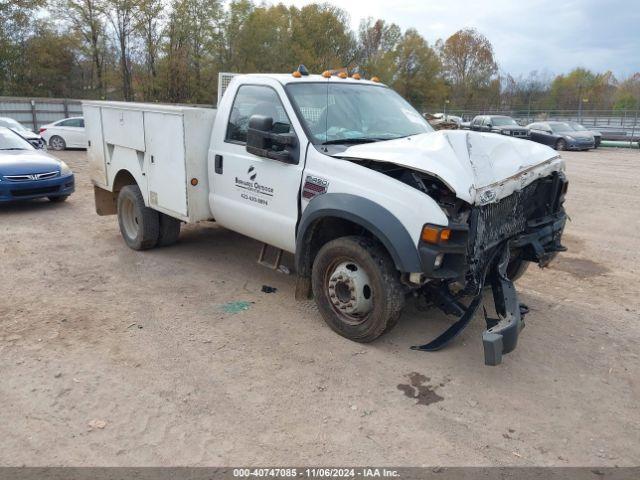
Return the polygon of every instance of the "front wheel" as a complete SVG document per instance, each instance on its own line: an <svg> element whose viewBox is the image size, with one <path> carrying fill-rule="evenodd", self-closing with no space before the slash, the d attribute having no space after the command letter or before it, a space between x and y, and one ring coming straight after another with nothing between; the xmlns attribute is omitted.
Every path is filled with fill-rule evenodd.
<svg viewBox="0 0 640 480"><path fill-rule="evenodd" d="M559 151L563 151L566 150L567 145L565 140L563 139L559 139L556 143L555 149Z"/></svg>
<svg viewBox="0 0 640 480"><path fill-rule="evenodd" d="M330 241L321 248L314 261L312 271L312 285L314 297L323 318L330 328L342 336L351 340L364 343L373 341L396 324L404 304L404 294L397 270L388 254L377 242L363 237L349 236Z"/></svg>
<svg viewBox="0 0 640 480"><path fill-rule="evenodd" d="M120 190L117 201L117 215L121 234L126 244L131 248L135 250L143 250L155 247L158 241L159 235L159 217L158 212L146 206L140 190L137 185L127 185Z"/></svg>

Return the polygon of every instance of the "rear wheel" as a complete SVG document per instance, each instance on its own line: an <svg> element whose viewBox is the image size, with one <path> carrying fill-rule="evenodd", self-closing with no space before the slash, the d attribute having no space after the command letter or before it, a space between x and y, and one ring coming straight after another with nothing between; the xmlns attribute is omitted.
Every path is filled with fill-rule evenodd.
<svg viewBox="0 0 640 480"><path fill-rule="evenodd" d="M122 236L128 246L135 250L143 250L155 247L158 242L159 236L159 217L158 212L145 206L143 198L138 185L127 185L121 189L118 196L117 209L118 220Z"/></svg>
<svg viewBox="0 0 640 480"><path fill-rule="evenodd" d="M54 150L58 151L65 150L66 148L66 143L65 141L62 137L55 135L50 138L49 142L49 146Z"/></svg>
<svg viewBox="0 0 640 480"><path fill-rule="evenodd" d="M159 229L158 246L169 246L175 244L177 241L180 233L181 225L180 221L166 214L159 213Z"/></svg>
<svg viewBox="0 0 640 480"><path fill-rule="evenodd" d="M565 140L564 139L560 139L556 142L555 149L559 151L563 151L566 150L567 145Z"/></svg>
<svg viewBox="0 0 640 480"><path fill-rule="evenodd" d="M330 328L342 336L354 341L364 343L373 341L396 324L404 304L404 294L397 270L387 252L375 241L362 237L349 236L330 241L321 248L314 261L312 271L312 285L314 297L323 318Z"/></svg>

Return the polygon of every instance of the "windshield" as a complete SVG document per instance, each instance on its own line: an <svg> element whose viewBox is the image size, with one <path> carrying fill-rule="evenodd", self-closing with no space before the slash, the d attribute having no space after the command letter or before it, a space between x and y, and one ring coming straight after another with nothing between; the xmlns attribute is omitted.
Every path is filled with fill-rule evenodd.
<svg viewBox="0 0 640 480"><path fill-rule="evenodd" d="M33 150L34 148L31 144L18 135L12 131L4 127L0 127L0 150Z"/></svg>
<svg viewBox="0 0 640 480"><path fill-rule="evenodd" d="M496 126L519 125L512 118L506 117L492 117L493 125Z"/></svg>
<svg viewBox="0 0 640 480"><path fill-rule="evenodd" d="M570 123L569 125L576 131L587 131L587 129L583 126L577 123Z"/></svg>
<svg viewBox="0 0 640 480"><path fill-rule="evenodd" d="M550 126L553 132L569 132L574 131L568 124L562 123L551 123Z"/></svg>
<svg viewBox="0 0 640 480"><path fill-rule="evenodd" d="M433 131L433 129L413 107L392 90L381 86L348 84L338 85L331 82L323 83L301 83L288 85L287 89L314 144L345 143L362 143L394 139Z"/></svg>
<svg viewBox="0 0 640 480"><path fill-rule="evenodd" d="M10 118L2 118L4 119L0 119L0 126L3 126L14 130L21 131L27 131L27 129L21 124L15 120Z"/></svg>

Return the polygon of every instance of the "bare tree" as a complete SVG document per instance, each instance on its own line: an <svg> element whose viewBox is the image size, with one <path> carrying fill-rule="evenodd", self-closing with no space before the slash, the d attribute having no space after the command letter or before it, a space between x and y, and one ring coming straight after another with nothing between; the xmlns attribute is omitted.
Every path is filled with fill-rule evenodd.
<svg viewBox="0 0 640 480"><path fill-rule="evenodd" d="M132 70L130 54L130 48L132 37L136 27L135 14L137 12L140 0L104 0L103 9L111 24L115 35L115 39L118 47L120 73L122 84L122 95L125 101L131 101L135 98L132 83Z"/></svg>

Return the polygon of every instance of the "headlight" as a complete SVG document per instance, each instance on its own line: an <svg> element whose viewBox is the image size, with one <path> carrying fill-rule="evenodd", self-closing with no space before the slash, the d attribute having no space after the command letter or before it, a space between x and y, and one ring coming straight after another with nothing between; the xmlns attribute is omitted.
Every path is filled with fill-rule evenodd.
<svg viewBox="0 0 640 480"><path fill-rule="evenodd" d="M575 138L573 136L567 135L566 138L571 141L575 141Z"/></svg>
<svg viewBox="0 0 640 480"><path fill-rule="evenodd" d="M61 176L65 176L71 174L72 172L70 168L68 166L64 161L60 161L60 174Z"/></svg>
<svg viewBox="0 0 640 480"><path fill-rule="evenodd" d="M511 135L511 131L509 130L502 130L502 134L507 135Z"/></svg>

